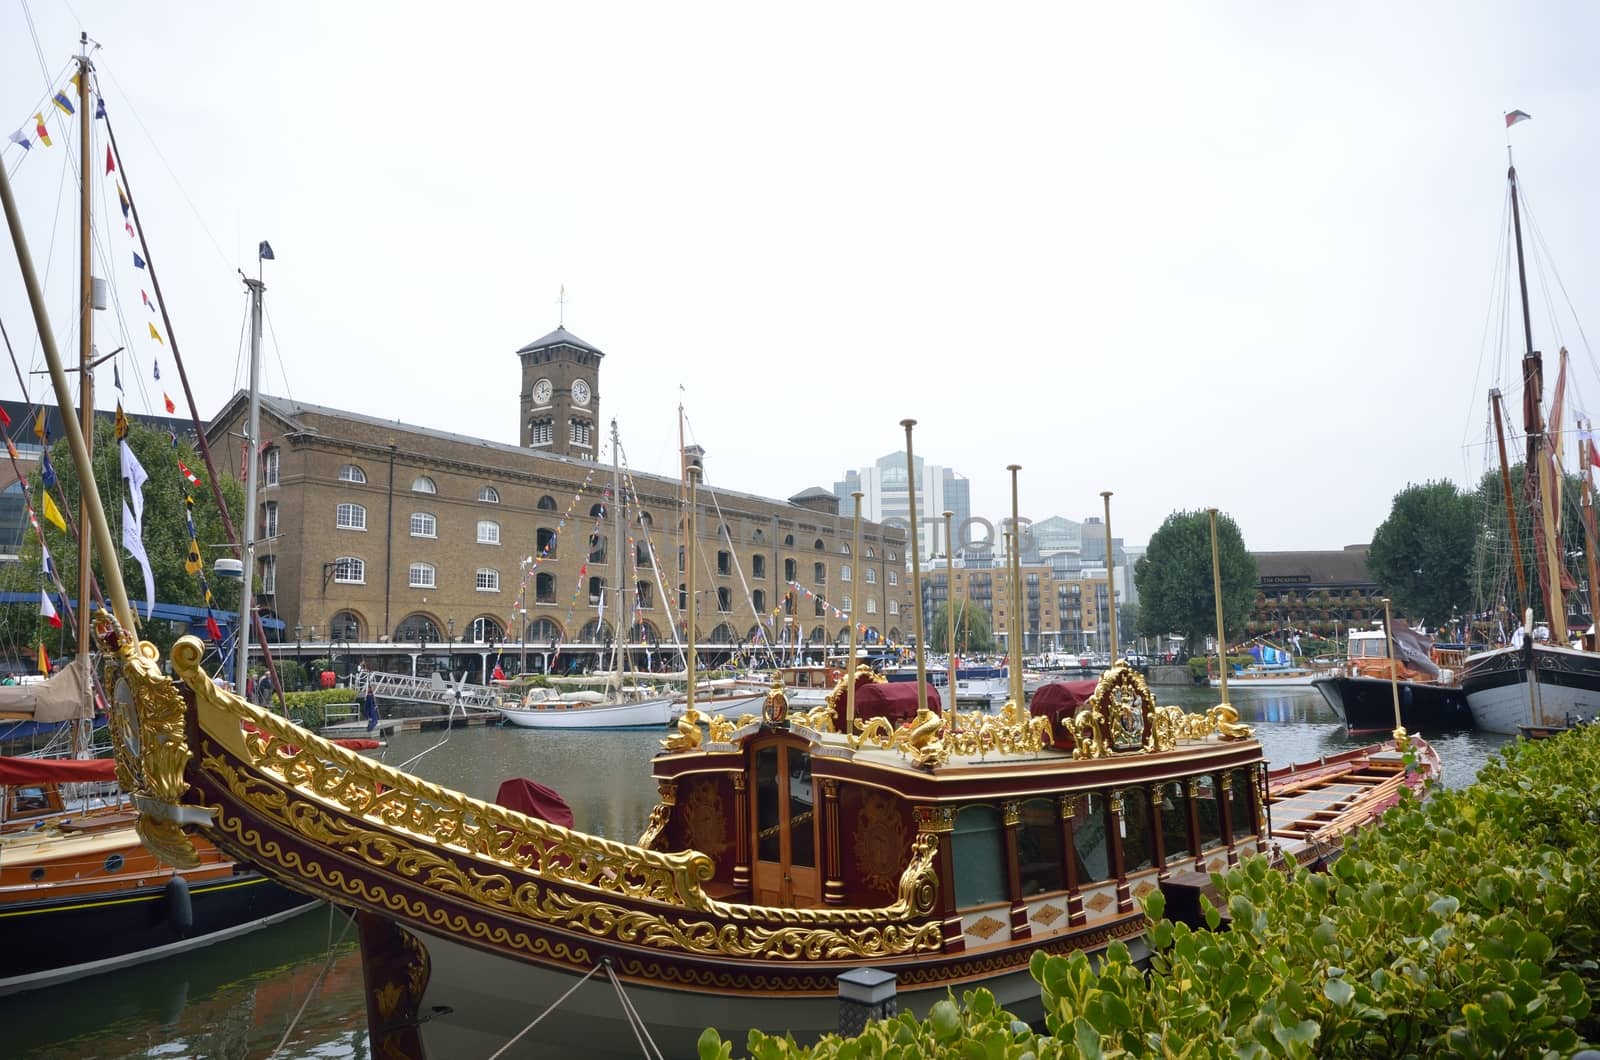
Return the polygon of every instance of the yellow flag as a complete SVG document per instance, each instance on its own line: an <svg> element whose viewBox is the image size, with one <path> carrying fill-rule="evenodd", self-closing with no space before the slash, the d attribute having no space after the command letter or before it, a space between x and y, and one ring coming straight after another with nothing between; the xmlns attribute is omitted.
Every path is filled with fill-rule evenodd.
<svg viewBox="0 0 1600 1060"><path fill-rule="evenodd" d="M42 508L45 519L62 531L66 530L65 520L48 492L44 492Z"/></svg>
<svg viewBox="0 0 1600 1060"><path fill-rule="evenodd" d="M195 540L191 538L185 565L186 572L192 575L200 572L203 566L201 557Z"/></svg>
<svg viewBox="0 0 1600 1060"><path fill-rule="evenodd" d="M47 434L45 422L45 412L41 409L37 415L34 432L42 443L47 442Z"/></svg>
<svg viewBox="0 0 1600 1060"><path fill-rule="evenodd" d="M114 434L116 438L120 440L126 438L129 429L128 422L119 400L116 407Z"/></svg>
<svg viewBox="0 0 1600 1060"><path fill-rule="evenodd" d="M45 647L41 641L38 650L38 666L41 674L49 674L49 658Z"/></svg>
<svg viewBox="0 0 1600 1060"><path fill-rule="evenodd" d="M164 345L164 342L161 336L158 332L153 323L149 323L148 325L151 338L159 343Z"/></svg>

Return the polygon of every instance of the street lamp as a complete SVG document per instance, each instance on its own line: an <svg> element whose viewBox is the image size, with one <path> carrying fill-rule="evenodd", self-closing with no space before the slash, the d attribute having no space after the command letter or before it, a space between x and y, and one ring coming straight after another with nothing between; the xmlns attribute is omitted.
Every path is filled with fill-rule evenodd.
<svg viewBox="0 0 1600 1060"><path fill-rule="evenodd" d="M521 620L521 637L520 644L521 648L519 668L519 676L526 673L526 651L527 617L527 610L525 607L519 609Z"/></svg>
<svg viewBox="0 0 1600 1060"><path fill-rule="evenodd" d="M453 676L453 653L454 631L454 620L452 616L447 621L448 640L447 641L447 672Z"/></svg>
<svg viewBox="0 0 1600 1060"><path fill-rule="evenodd" d="M297 649L296 656L297 669L299 670L299 677L296 684L303 688L304 682L304 670L302 644L303 626L297 623L295 627Z"/></svg>

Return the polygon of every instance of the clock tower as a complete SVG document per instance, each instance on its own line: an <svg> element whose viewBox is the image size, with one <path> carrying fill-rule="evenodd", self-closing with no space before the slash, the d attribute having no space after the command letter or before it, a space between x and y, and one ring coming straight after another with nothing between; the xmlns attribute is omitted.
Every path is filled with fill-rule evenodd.
<svg viewBox="0 0 1600 1060"><path fill-rule="evenodd" d="M520 395L521 424L520 439L523 447L594 461L599 447L598 370L605 353L568 332L563 326L518 350L522 368Z"/></svg>

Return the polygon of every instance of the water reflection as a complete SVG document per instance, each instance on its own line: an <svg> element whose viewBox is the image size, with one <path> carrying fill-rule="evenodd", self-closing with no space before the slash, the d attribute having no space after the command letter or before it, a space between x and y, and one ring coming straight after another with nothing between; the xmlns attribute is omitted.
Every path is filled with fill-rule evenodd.
<svg viewBox="0 0 1600 1060"><path fill-rule="evenodd" d="M0 1025L6 1026L6 1056L69 1057L266 1057L285 1034L309 991L311 998L279 1057L366 1058L367 1045L359 960L351 937L337 941L343 922L319 911L250 937L206 951L0 1001ZM648 766L665 731L575 731L474 728L448 734L430 733L396 735L382 754L387 764L398 765L425 751L409 769L419 776L489 800L502 780L522 775L553 787L567 798L581 830L628 842L642 833L657 794ZM1314 689L1230 689L1230 699L1243 720L1253 725L1274 765L1305 761L1375 741L1349 736ZM1465 732L1428 735L1444 761L1446 785L1464 787L1507 737ZM1217 702L1215 689L1157 687L1160 702L1201 710Z"/></svg>

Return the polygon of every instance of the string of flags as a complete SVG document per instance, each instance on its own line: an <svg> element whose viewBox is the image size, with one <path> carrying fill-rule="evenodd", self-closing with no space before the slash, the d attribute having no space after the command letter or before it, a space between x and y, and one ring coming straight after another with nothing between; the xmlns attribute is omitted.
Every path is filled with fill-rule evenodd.
<svg viewBox="0 0 1600 1060"><path fill-rule="evenodd" d="M544 562L555 554L561 534L573 514L580 499L590 486L593 478L593 471L591 468L570 500L565 511L558 521L555 530L547 544L540 551L536 557L530 555L523 560L521 580L518 595L512 607L512 622L518 613L526 608L529 578Z"/></svg>

